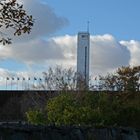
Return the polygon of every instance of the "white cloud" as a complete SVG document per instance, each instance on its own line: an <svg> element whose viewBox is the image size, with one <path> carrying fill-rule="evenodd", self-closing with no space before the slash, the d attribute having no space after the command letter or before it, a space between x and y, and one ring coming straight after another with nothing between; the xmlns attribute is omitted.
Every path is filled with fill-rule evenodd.
<svg viewBox="0 0 140 140"><path fill-rule="evenodd" d="M17 43L16 45L9 48L1 48L0 54L0 58L6 59L15 59L15 60L23 62L27 64L34 64L39 65L39 64L44 66L61 64L66 67L69 66L76 66L76 62L77 54L76 56L77 49L76 51L77 45L77 38L78 37L74 36L64 35L66 36L54 37L53 37L47 40L43 40L39 39L33 40L27 43ZM90 62L91 74L100 74L104 72L105 73L118 67L126 65L129 65L130 57L130 52L127 47L118 42L114 37L108 34L104 35L96 36L91 36L91 41L90 48L91 46L90 55Z"/></svg>
<svg viewBox="0 0 140 140"><path fill-rule="evenodd" d="M6 69L0 68L0 77L3 77L1 78L6 77L10 75L10 72Z"/></svg>
<svg viewBox="0 0 140 140"><path fill-rule="evenodd" d="M140 42L139 41L131 40L129 41L121 41L120 43L125 46L129 49L131 55L130 64L132 66L140 65Z"/></svg>
<svg viewBox="0 0 140 140"><path fill-rule="evenodd" d="M112 35L106 34L105 35L91 36L91 69L92 73L97 73L99 74L106 73L115 69L121 66L124 66L129 65L130 57L130 53L128 49L124 46L119 43Z"/></svg>
<svg viewBox="0 0 140 140"><path fill-rule="evenodd" d="M27 64L30 64L43 63L47 61L61 61L69 59L75 59L76 40L76 38L67 35L63 37L51 38L50 39L46 41L41 39L33 40L32 40L27 43L16 43L14 46L10 47L0 47L0 58L3 59L14 59L14 60L23 62Z"/></svg>

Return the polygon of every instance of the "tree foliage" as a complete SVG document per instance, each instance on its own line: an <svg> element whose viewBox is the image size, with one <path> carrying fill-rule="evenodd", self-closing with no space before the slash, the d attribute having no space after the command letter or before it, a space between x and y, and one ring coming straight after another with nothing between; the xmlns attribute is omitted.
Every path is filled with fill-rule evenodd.
<svg viewBox="0 0 140 140"><path fill-rule="evenodd" d="M106 106L109 105L109 102L107 102L107 96L103 95L93 95L89 93L85 93L82 97L78 97L74 94L64 94L57 97L49 101L46 108L48 113L47 112L48 118L48 122L50 123L52 122L56 124L57 125L63 125L61 124L70 125L102 125L107 123L109 118L107 118L107 116L105 116L107 110L110 110L108 115L109 116L111 110L110 107L106 108ZM106 112L105 110L106 109Z"/></svg>
<svg viewBox="0 0 140 140"><path fill-rule="evenodd" d="M32 16L33 15L28 15L24 9L23 10L23 5L22 5L18 3L17 4L17 0L0 0L0 27L2 30L10 28L14 29L14 35L18 35L17 36L21 35L25 33L30 33L34 22L34 20ZM11 43L11 40L8 36L7 38L5 33L1 31L0 33L1 35L0 42L4 44L2 45L9 44Z"/></svg>
<svg viewBox="0 0 140 140"><path fill-rule="evenodd" d="M45 119L45 115L43 113L40 109L36 109L32 110L28 110L30 111L26 112L27 118L29 123L32 123L36 125L41 125L46 124L46 120L48 119Z"/></svg>
<svg viewBox="0 0 140 140"><path fill-rule="evenodd" d="M139 96L138 94L134 94L132 99L132 94L128 94L124 93L124 94L115 95L103 93L94 94L92 93L80 93L80 95L79 95L75 93L62 93L58 96L53 98L48 101L46 106L40 118L42 119L41 122L45 122L44 124L66 125L78 125L99 126L124 126L135 127L139 127L140 121L140 103ZM29 122L35 124L39 123L38 122L38 115L36 118L36 111L34 110L30 116Z"/></svg>
<svg viewBox="0 0 140 140"><path fill-rule="evenodd" d="M119 69L115 72L117 73L112 74L108 74L107 76L101 78L104 80L104 87L108 90L114 90L116 89L118 91L123 91L132 92L139 91L139 87L140 81L139 82L140 76L140 66L138 66L132 67L129 66L125 67L117 68Z"/></svg>

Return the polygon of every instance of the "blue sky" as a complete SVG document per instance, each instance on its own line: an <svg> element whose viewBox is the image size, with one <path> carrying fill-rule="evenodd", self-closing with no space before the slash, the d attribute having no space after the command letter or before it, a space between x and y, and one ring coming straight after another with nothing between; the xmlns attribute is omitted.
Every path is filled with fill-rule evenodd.
<svg viewBox="0 0 140 140"><path fill-rule="evenodd" d="M127 39L125 40L135 39L139 40L139 36L140 32L139 30L140 20L140 14L139 16L140 11L139 4L140 6L140 1L138 0L86 0L72 0L68 1L64 0L59 1L57 0L46 0L46 4L47 3L53 8L55 12L62 16L67 17L70 23L71 24L60 31L59 30L59 34L67 34L65 33L71 34L75 34L80 30L85 30L86 28L86 23L89 19L90 23L90 33L93 34L104 34L108 33L114 35L118 40Z"/></svg>
<svg viewBox="0 0 140 140"><path fill-rule="evenodd" d="M140 22L140 7L140 0L68 0L70 1L64 0L18 0L23 3L24 7L30 15L31 13L35 19L35 24L32 31L30 35L24 35L20 37L13 37L13 44L8 47L0 46L0 76L5 77L10 76L11 73L15 73L15 76L20 76L25 77L32 76L36 75L45 71L51 66L61 65L65 67L72 67L76 68L76 58L77 36L76 36L79 31L87 31L87 21L90 21L90 25L89 25L91 37L90 66L90 74L94 76L100 74L104 74L114 70L121 66L132 65L140 65L140 32L139 28ZM12 36L12 31L8 34ZM2 83L0 80L0 86Z"/></svg>

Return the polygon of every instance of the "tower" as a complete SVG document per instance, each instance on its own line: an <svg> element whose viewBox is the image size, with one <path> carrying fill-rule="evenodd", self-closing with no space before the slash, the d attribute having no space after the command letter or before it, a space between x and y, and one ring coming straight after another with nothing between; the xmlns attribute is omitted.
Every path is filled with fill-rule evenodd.
<svg viewBox="0 0 140 140"><path fill-rule="evenodd" d="M88 87L89 83L89 58L90 42L90 36L89 32L79 32L78 34L77 53L77 72L78 76L77 81L77 86L81 85L81 80L82 80L84 85L87 87Z"/></svg>

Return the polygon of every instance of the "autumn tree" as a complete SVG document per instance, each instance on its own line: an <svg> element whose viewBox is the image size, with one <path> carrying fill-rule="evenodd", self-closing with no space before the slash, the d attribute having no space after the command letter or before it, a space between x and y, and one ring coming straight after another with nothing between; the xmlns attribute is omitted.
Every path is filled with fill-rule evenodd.
<svg viewBox="0 0 140 140"><path fill-rule="evenodd" d="M0 26L1 30L0 33L1 37L0 38L0 42L4 44L3 45L12 43L11 42L11 38L7 37L7 35L3 32L5 28L6 29L14 29L14 33L12 34L19 36L25 33L27 33L29 34L32 28L34 21L33 17L31 16L33 15L28 15L24 9L23 10L23 5L18 3L17 0L0 0Z"/></svg>
<svg viewBox="0 0 140 140"><path fill-rule="evenodd" d="M132 67L128 66L126 67L117 68L119 69L115 72L117 73L112 74L108 74L107 76L101 78L104 80L104 87L108 90L113 90L115 89L119 91L139 91L139 84L140 70L140 66L138 66Z"/></svg>

